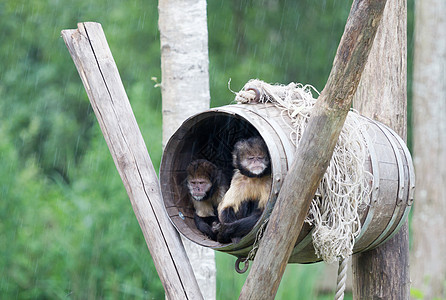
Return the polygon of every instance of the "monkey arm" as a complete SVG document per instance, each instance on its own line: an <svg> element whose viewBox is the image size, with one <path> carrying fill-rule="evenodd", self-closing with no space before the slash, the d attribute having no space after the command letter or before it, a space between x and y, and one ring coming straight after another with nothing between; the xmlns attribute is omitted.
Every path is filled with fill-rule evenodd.
<svg viewBox="0 0 446 300"><path fill-rule="evenodd" d="M212 229L213 225L218 222L218 218L215 216L206 217L202 217L198 216L195 212L194 217L195 224L198 230L199 230L210 238L214 240L217 240L217 236L216 232Z"/></svg>
<svg viewBox="0 0 446 300"><path fill-rule="evenodd" d="M249 233L255 225L259 219L263 211L263 210L258 208L258 201L244 201L241 206L240 210L236 214L232 207L227 208L223 210L220 214L220 230L217 236L217 240L222 243L228 243L232 241L237 240Z"/></svg>
<svg viewBox="0 0 446 300"><path fill-rule="evenodd" d="M222 243L228 243L235 239L237 240L249 233L257 222L262 214L262 210L257 210L249 216L235 221L230 223L220 223L220 230L217 236L217 240Z"/></svg>

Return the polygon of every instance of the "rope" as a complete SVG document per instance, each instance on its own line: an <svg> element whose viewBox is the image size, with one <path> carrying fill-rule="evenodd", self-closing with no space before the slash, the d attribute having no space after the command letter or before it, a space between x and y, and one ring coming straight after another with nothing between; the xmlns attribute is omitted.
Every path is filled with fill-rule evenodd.
<svg viewBox="0 0 446 300"><path fill-rule="evenodd" d="M247 103L253 103L257 102L256 99L261 96L253 89L248 88L245 90L243 90L236 94L235 102L246 104Z"/></svg>
<svg viewBox="0 0 446 300"><path fill-rule="evenodd" d="M344 293L346 284L347 272L347 264L349 260L349 258L345 258L345 259L341 257L339 260L338 274L337 279L337 285L336 289L335 300L343 300L344 298Z"/></svg>

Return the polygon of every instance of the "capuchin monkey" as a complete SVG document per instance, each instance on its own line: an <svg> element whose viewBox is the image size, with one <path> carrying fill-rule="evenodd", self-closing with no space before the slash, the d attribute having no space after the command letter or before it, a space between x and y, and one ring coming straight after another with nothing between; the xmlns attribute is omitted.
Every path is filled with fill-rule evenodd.
<svg viewBox="0 0 446 300"><path fill-rule="evenodd" d="M187 168L187 186L190 197L195 209L194 216L194 220L196 225L199 230L210 238L216 240L217 236L215 231L218 226L217 208L228 188L226 181L220 170L212 163L203 159L197 159L199 160L192 161Z"/></svg>
<svg viewBox="0 0 446 300"><path fill-rule="evenodd" d="M235 145L232 153L233 157L233 165L235 169L230 186L218 208L218 215L220 223L218 229L217 241L222 243L239 242L241 238L250 232L259 219L268 201L272 183L271 176L270 160L265 142L259 137L251 137L251 138L238 141Z"/></svg>

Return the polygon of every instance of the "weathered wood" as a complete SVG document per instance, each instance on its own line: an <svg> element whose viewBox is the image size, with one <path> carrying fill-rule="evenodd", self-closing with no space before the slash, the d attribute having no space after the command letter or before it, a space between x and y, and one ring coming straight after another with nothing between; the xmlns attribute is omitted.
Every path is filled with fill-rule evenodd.
<svg viewBox="0 0 446 300"><path fill-rule="evenodd" d="M414 57L413 86L413 142L414 160L417 172L417 188L415 192L416 204L413 209L412 228L413 245L411 253L411 272L412 288L422 293L425 299L446 299L446 261L444 257L446 246L446 142L446 33L446 0L424 0L415 2L415 34Z"/></svg>
<svg viewBox="0 0 446 300"><path fill-rule="evenodd" d="M122 179L159 275L169 299L202 299L199 289L183 247L176 231L169 221L163 207L159 184L157 177L120 78L118 71L100 24L96 23L80 23L77 30L63 30L62 35L80 75L116 166Z"/></svg>
<svg viewBox="0 0 446 300"><path fill-rule="evenodd" d="M163 101L162 105L163 115L163 146L169 138L187 117L209 108L210 102L209 79L208 38L205 0L159 0L158 6L160 35L161 57L162 81L161 85Z"/></svg>
<svg viewBox="0 0 446 300"><path fill-rule="evenodd" d="M279 196L272 213L251 270L241 292L240 299L273 299L276 293L288 260L306 216L312 199L327 167L344 122L373 42L386 2L386 0L353 1L349 17L338 49L328 81L312 111L310 120L297 149L294 161L281 189Z"/></svg>
<svg viewBox="0 0 446 300"><path fill-rule="evenodd" d="M159 0L158 5L161 54L161 69L162 79L161 83L163 124L163 146L165 146L170 137L187 118L210 107L208 42L206 0ZM213 250L195 244L186 238L182 238L182 240L204 298L208 300L216 299L216 277L215 254Z"/></svg>
<svg viewBox="0 0 446 300"><path fill-rule="evenodd" d="M406 48L407 40L406 25L406 15L407 9L405 0L397 0L395 1L388 1L370 55L354 100L354 106L361 114L370 117L387 125L393 129L405 140L407 119L406 114L406 81L407 77ZM409 299L410 290L409 267L408 227L407 222L393 238L377 248L367 252L353 255L353 293L355 299Z"/></svg>

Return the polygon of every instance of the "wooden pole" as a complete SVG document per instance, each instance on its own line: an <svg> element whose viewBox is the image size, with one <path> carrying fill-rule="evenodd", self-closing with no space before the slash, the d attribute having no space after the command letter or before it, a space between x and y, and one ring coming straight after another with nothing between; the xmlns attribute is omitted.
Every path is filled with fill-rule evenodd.
<svg viewBox="0 0 446 300"><path fill-rule="evenodd" d="M159 18L158 23L160 34L161 60L161 70L162 78L161 82L163 125L163 148L167 143L169 139L186 119L209 108L210 104L209 73L208 39L206 5L206 0L158 0L158 6ZM182 236L182 241L192 265L194 272L204 298L210 300L216 300L216 277L215 250L197 244Z"/></svg>
<svg viewBox="0 0 446 300"><path fill-rule="evenodd" d="M168 219L162 201L159 183L149 155L123 86L115 63L100 24L96 23L80 23L77 30L62 30L62 36L77 68L110 151L130 199L135 214L139 223L168 299L202 299L198 286L182 244L176 231Z"/></svg>
<svg viewBox="0 0 446 300"><path fill-rule="evenodd" d="M415 26L413 80L413 144L414 162L417 173L417 178L415 194L416 203L413 208L411 233L412 231L413 245L411 249L411 287L427 299L446 299L446 261L444 257L446 246L446 120L446 20L446 0L424 0L415 2Z"/></svg>
<svg viewBox="0 0 446 300"><path fill-rule="evenodd" d="M257 253L252 268L242 289L240 299L274 299L288 260L306 216L312 199L327 167L344 122L351 105L352 98L356 90L376 33L386 2L385 0L357 0L353 2L349 17L326 85L316 103L312 111L310 120L297 149L294 161L285 179Z"/></svg>
<svg viewBox="0 0 446 300"><path fill-rule="evenodd" d="M407 11L406 0L394 0L387 3L366 67L364 71L356 94L353 101L355 108L362 114L388 125L404 139L406 139L407 119L407 95L406 91L407 69L407 32L406 15ZM410 293L408 228L407 222L393 238L377 248L367 252L353 255L353 291L354 299L409 299Z"/></svg>

